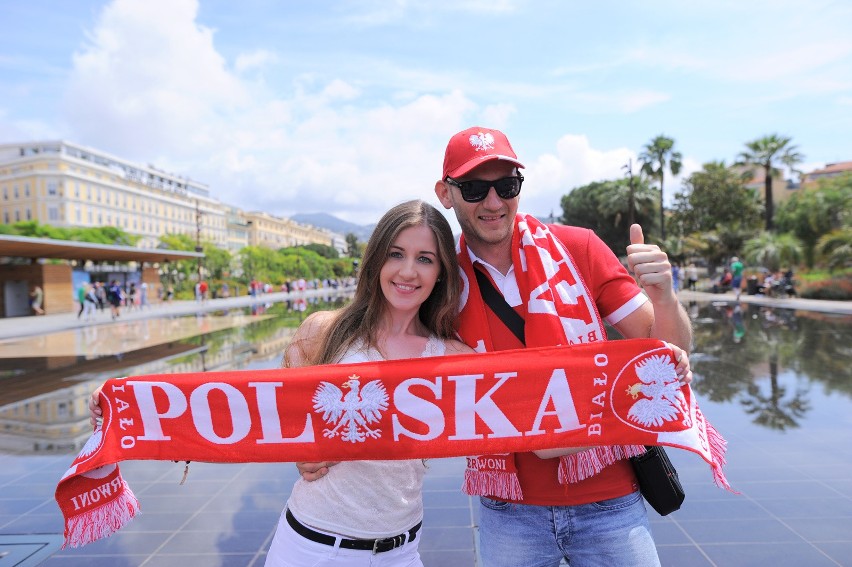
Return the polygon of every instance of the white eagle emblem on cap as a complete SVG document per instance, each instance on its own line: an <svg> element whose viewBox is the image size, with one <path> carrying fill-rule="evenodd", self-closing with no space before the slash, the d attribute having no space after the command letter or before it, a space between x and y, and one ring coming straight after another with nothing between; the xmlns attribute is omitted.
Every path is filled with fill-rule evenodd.
<svg viewBox="0 0 852 567"><path fill-rule="evenodd" d="M492 134L479 132L478 134L470 136L469 141L471 145L478 151L492 149L494 148L494 138Z"/></svg>

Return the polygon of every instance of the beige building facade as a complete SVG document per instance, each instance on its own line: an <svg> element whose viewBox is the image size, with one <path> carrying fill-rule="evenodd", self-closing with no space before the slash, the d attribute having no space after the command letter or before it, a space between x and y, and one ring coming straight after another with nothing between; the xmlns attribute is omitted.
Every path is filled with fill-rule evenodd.
<svg viewBox="0 0 852 567"><path fill-rule="evenodd" d="M136 246L143 248L157 248L163 234L188 234L234 253L248 244L276 248L316 243L339 247L342 237L329 231L260 212L249 213L211 198L208 185L147 165L139 165L91 148L65 141L40 141L25 143L0 145L0 223L7 224L31 220L58 227L89 227L114 226L140 238Z"/></svg>
<svg viewBox="0 0 852 567"><path fill-rule="evenodd" d="M340 240L335 238L335 234L330 231L309 225L298 223L290 219L279 217L263 212L243 212L243 216L246 220L248 225L248 239L250 245L277 249L294 246L299 246L314 243L333 246Z"/></svg>
<svg viewBox="0 0 852 567"><path fill-rule="evenodd" d="M200 228L201 237L223 247L227 240L227 223L223 206L209 196L209 190L206 185L148 166L141 166L83 146L63 141L0 145L0 221L6 224L29 220L60 227L86 227L115 226L139 238L138 247L143 248L157 248L160 236L167 233L186 233L195 235Z"/></svg>

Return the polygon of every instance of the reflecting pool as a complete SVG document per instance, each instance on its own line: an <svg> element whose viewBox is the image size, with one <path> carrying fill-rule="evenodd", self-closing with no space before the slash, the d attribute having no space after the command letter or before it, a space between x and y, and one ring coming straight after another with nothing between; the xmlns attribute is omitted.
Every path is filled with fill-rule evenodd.
<svg viewBox="0 0 852 567"><path fill-rule="evenodd" d="M117 535L77 550L56 550L56 536L63 528L53 496L56 483L90 434L86 398L105 380L115 376L213 370L275 368L296 325L311 311L343 305L344 297L321 301L293 301L192 317L152 319L125 324L86 328L0 344L0 564L87 565L96 560L108 565L241 565L263 565L265 552L297 472L292 464L192 464L187 485L179 485L184 465L167 462L127 462L121 469L142 503L144 513ZM652 527L664 565L852 565L852 318L750 305L695 302L686 306L695 327L695 348L691 358L695 376L693 386L704 414L729 441L727 475L739 496L717 489L706 464L690 452L670 450L688 495L682 510L663 518L651 513ZM426 566L475 565L479 503L459 492L464 459L431 460L425 484L425 520L421 550ZM9 563L15 552L22 560Z"/></svg>

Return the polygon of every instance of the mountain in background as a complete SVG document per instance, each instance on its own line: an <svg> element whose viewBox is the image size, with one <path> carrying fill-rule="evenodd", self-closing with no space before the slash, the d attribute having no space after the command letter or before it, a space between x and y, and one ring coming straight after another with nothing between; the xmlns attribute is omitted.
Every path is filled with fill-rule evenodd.
<svg viewBox="0 0 852 567"><path fill-rule="evenodd" d="M293 221L318 227L327 229L345 236L350 233L355 234L359 242L366 243L375 228L376 224L366 225L358 225L338 218L332 215L325 213L300 213L290 217Z"/></svg>

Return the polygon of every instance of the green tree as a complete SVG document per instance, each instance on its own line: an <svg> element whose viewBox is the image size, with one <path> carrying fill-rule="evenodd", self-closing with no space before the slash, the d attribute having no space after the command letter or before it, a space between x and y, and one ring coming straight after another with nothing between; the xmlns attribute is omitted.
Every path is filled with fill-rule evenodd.
<svg viewBox="0 0 852 567"><path fill-rule="evenodd" d="M688 235L684 238L683 249L682 253L686 256L698 256L704 258L708 264L708 272L711 277L715 274L715 270L725 259L731 255L731 248L729 242L724 238L724 234L714 230L701 233L696 232Z"/></svg>
<svg viewBox="0 0 852 567"><path fill-rule="evenodd" d="M678 174L682 166L682 156L680 152L674 151L674 140L661 134L652 139L643 149L639 156L642 172L648 176L659 181L660 187L660 240L665 241L665 217L664 194L664 176L667 169L674 175Z"/></svg>
<svg viewBox="0 0 852 567"><path fill-rule="evenodd" d="M202 246L205 257L203 260L203 264L213 280L220 280L225 279L230 276L232 257L231 253L227 250L215 246L212 242L206 241L202 241Z"/></svg>
<svg viewBox="0 0 852 567"><path fill-rule="evenodd" d="M724 162L713 162L704 164L701 171L694 172L684 181L682 191L676 194L672 219L686 234L716 230L724 230L731 227L739 227L756 233L760 226L762 207L754 191L745 187L741 175L727 167Z"/></svg>
<svg viewBox="0 0 852 567"><path fill-rule="evenodd" d="M849 226L830 232L824 235L817 241L816 250L822 259L831 271L852 267L852 227Z"/></svg>
<svg viewBox="0 0 852 567"><path fill-rule="evenodd" d="M30 237L66 240L112 245L123 245L132 246L138 241L139 237L128 234L119 228L110 226L96 227L72 227L68 228L42 224L35 220L17 222L12 225L2 225L2 233Z"/></svg>
<svg viewBox="0 0 852 567"><path fill-rule="evenodd" d="M815 249L819 239L830 232L852 225L852 174L846 176L824 180L814 189L803 189L797 192L786 201L779 205L776 216L776 227L781 232L792 232L801 240L805 248L805 260L808 266L813 267L815 260Z"/></svg>
<svg viewBox="0 0 852 567"><path fill-rule="evenodd" d="M801 242L793 235L788 233L780 234L765 231L756 237L747 241L743 248L743 255L749 263L765 267L771 271L777 271L783 266L790 266L798 264L803 256L803 248Z"/></svg>
<svg viewBox="0 0 852 567"><path fill-rule="evenodd" d="M321 256L327 259L335 259L339 257L339 252L333 247L328 245L316 243L310 243L303 246L303 248L314 251Z"/></svg>
<svg viewBox="0 0 852 567"><path fill-rule="evenodd" d="M620 179L591 183L581 187L575 188L561 198L562 214L561 221L565 224L592 229L617 255L623 255L626 247L629 243L629 182L625 179ZM647 235L655 228L654 216L656 204L656 191L643 180L634 180L635 222L643 226Z"/></svg>
<svg viewBox="0 0 852 567"><path fill-rule="evenodd" d="M358 245L358 240L357 236L353 233L346 233L345 238L347 245L347 253L349 257L354 258L361 258L361 251Z"/></svg>
<svg viewBox="0 0 852 567"><path fill-rule="evenodd" d="M774 230L774 206L772 190L773 177L780 174L776 164L781 163L794 170L796 165L802 162L804 156L796 151L797 147L790 144L791 138L773 134L746 143L747 150L740 153L739 160L741 165L762 167L764 171L765 230L770 231Z"/></svg>

